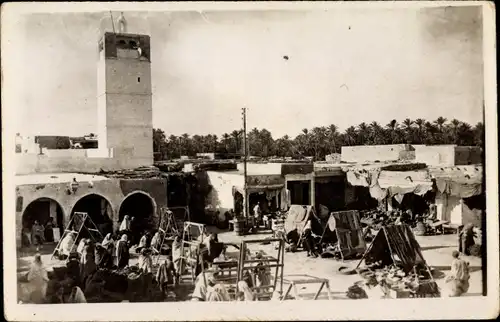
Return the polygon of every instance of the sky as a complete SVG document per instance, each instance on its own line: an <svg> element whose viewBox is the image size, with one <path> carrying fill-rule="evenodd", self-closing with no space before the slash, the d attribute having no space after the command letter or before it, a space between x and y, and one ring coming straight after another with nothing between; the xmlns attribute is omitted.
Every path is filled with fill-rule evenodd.
<svg viewBox="0 0 500 322"><path fill-rule="evenodd" d="M125 12L129 33L146 33L151 35L153 103L153 125L169 134L222 134L242 127L241 107L248 108L248 128L268 128L276 139L286 134L294 137L304 128L334 124L343 130L349 126L376 121L384 125L393 119L397 120L422 118L432 120L440 116L454 118L474 124L482 120L483 91L482 24L480 7L450 7L446 8L352 9L338 9L307 11L279 11ZM16 97L16 129L24 135L81 135L97 131L97 41L102 30L112 30L109 12L99 13L75 13L29 14L19 21L21 39L17 51L16 69L20 76L15 79L23 94ZM114 12L115 21L120 13Z"/></svg>

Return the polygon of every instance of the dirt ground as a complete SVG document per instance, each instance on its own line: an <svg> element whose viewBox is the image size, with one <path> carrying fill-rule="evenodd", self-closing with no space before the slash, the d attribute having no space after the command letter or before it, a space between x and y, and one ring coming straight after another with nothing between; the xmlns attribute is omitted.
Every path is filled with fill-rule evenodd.
<svg viewBox="0 0 500 322"><path fill-rule="evenodd" d="M347 288L362 279L357 275L344 275L338 272L339 267L344 266L355 268L359 260L352 260L343 262L333 259L307 257L304 251L293 253L286 251L284 261L284 279L309 278L321 278L329 280L332 299L347 299L346 294ZM415 236L422 249L423 255L429 266L437 272L436 281L439 287L443 290L445 277L449 272L452 259L451 255L452 251L457 249L457 235L439 235L435 236ZM470 263L471 275L469 292L464 296L482 296L482 277L481 258L468 256L463 258ZM219 241L224 242L238 243L242 240L257 239L263 239L272 235L269 231L263 231L256 234L244 236L238 236L233 232L219 232ZM33 261L34 249L19 251L17 262L17 274L22 274L29 270L29 265ZM50 258L55 245L44 245L40 251L42 255L42 261L49 270L56 266L63 266L64 262ZM299 286L297 290L302 299L312 299L321 284L310 284L304 287ZM272 256L276 256L277 252L272 244L252 244L251 252L261 251ZM189 298L189 294L192 290L192 286L184 284L177 289L177 300L185 300ZM130 262L131 266L137 263L137 255L131 251L132 258ZM317 299L328 299L325 288ZM210 231L218 232L210 227ZM285 282L284 289L288 286Z"/></svg>

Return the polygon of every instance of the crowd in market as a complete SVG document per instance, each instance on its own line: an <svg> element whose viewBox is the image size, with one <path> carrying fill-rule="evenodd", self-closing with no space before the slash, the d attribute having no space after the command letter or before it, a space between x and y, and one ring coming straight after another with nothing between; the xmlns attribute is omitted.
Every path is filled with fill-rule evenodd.
<svg viewBox="0 0 500 322"><path fill-rule="evenodd" d="M65 303L98 302L105 296L111 301L127 298L118 291L105 288L107 273L125 274L149 275L162 300L166 300L170 289L174 291L187 268L193 269L196 277L192 301L229 301L231 297L226 285L217 281L219 270L217 263L228 259L225 253L225 245L219 242L217 234L208 234L205 229L199 237L201 259L192 268L188 262L181 263L182 235L175 236L168 255L163 254L163 231L139 231L133 226L134 218L125 215L116 234L109 233L99 242L91 238L78 238L77 233L71 232L64 235L57 253L58 259L66 261L65 274L56 281L52 282L42 262L40 254L36 254L30 270L26 276L30 289L30 303ZM438 221L435 204L428 203L428 210L422 214L415 215L410 209L405 210L397 209L386 211L377 209L362 213L361 220L364 230L364 236L368 242L373 238L377 230L384 226L405 224L411 226L416 235L423 235L432 230L432 224ZM453 252L450 275L446 278L446 284L450 290L449 296L460 296L469 290L469 265L459 254L469 255L477 253L474 237L476 233L472 224L461 227L458 237L458 250ZM302 245L308 256L319 257L324 249L320 236L312 230L312 219L308 219L299 236L282 235L290 245L289 250L295 251ZM252 301L258 298L251 287L271 284L269 268L261 268L257 265L252 273L247 272L244 280L238 282L235 300ZM256 232L263 225L269 228L271 219L278 220L284 216L278 212L263 212L262 203L258 202L253 206L249 233ZM51 219L44 227L35 220L28 240L38 246L53 240ZM383 289L383 282L369 275L365 280L364 288L369 290L378 285ZM138 264L130 267L131 249L138 255ZM153 258L157 255L164 255L165 259L153 266ZM356 287L349 291L353 298L357 298ZM262 254L256 253L255 258L262 258ZM274 300L280 297L276 294Z"/></svg>

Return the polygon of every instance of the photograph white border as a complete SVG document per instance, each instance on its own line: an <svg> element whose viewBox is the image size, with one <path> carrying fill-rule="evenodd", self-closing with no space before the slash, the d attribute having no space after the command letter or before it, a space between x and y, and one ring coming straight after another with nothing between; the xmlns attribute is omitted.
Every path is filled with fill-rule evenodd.
<svg viewBox="0 0 500 322"><path fill-rule="evenodd" d="M498 175L496 73L495 8L493 2L461 1L427 1L405 2L374 1L370 2L179 2L153 3L149 2L44 3L7 3L2 5L1 22L2 84L2 146L3 196L4 298L5 318L10 321L70 321L209 320L348 320L369 319L375 320L396 319L400 320L419 319L471 319L494 318L498 316L500 303L499 292L499 254ZM365 8L440 7L444 6L483 6L483 36L486 149L485 170L486 174L487 218L487 296L430 299L366 300L310 301L205 303L201 302L189 302L94 304L33 305L17 304L17 294L16 263L16 256L15 233L15 195L14 174L15 129L11 120L15 119L16 107L8 104L23 89L11 87L9 82L17 76L19 72L10 68L8 62L16 59L15 54L24 31L15 24L20 15L38 12L69 12L152 11L281 10L340 10L350 8Z"/></svg>

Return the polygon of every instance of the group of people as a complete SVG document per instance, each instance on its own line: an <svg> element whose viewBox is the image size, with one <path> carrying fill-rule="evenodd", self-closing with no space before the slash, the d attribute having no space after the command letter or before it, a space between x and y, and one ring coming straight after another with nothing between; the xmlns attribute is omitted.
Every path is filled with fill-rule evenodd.
<svg viewBox="0 0 500 322"><path fill-rule="evenodd" d="M52 217L50 217L47 222L43 225L37 220L35 220L30 228L23 228L23 238L22 242L23 246L28 247L34 245L39 247L45 243L54 242L54 233L53 229L55 225Z"/></svg>
<svg viewBox="0 0 500 322"><path fill-rule="evenodd" d="M213 260L212 270L208 271L210 265L210 261L203 262L205 270L197 275L195 282L195 288L191 298L192 301L204 301L208 302L219 301L229 301L233 300L229 294L226 284L217 280L217 276L222 270L216 263L228 261L223 250L218 257ZM257 301L259 297L259 293L263 292L266 286L271 287L271 273L270 268L265 265L269 263L263 259L263 252L257 252L253 259L260 260L251 270L246 270L242 280L238 281L235 297L236 301ZM279 299L279 293L275 293L272 299ZM247 256L251 255L248 251ZM255 285L256 289L252 289Z"/></svg>

